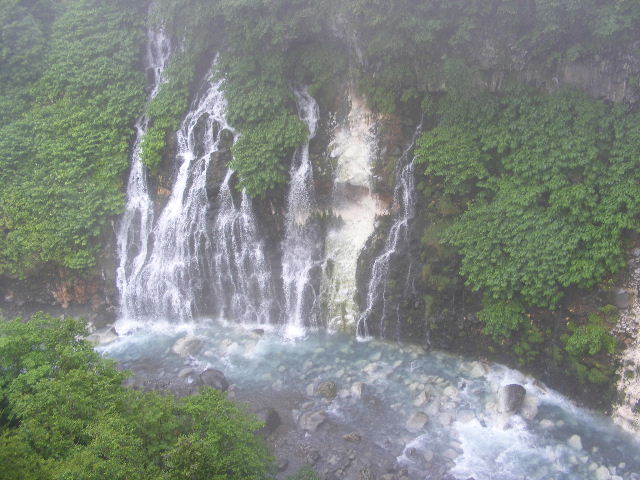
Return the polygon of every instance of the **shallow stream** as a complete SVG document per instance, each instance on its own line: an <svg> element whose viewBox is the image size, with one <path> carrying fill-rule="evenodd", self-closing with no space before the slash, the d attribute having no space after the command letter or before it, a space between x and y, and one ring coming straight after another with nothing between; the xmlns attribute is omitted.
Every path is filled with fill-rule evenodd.
<svg viewBox="0 0 640 480"><path fill-rule="evenodd" d="M412 345L403 345L377 340L362 342L346 335L317 332L295 340L286 340L276 328L241 326L218 321L201 320L197 323L181 324L154 322L147 325L121 323L116 326L121 336L98 349L136 372L143 365L154 365L166 376L185 376L209 368L220 369L235 388L261 396L277 392L304 399L305 405L288 412L296 422L306 409L323 409L327 416L318 429L318 433L329 424L341 426L371 441L394 456L412 479L445 478L432 476L435 464L457 479L494 480L573 480L640 479L640 442L613 425L609 419L579 408L561 395L517 371L498 365L469 360ZM501 387L515 383L525 387L526 395L521 414L501 413L498 396ZM335 382L335 399L319 398L318 389L322 382Z"/></svg>

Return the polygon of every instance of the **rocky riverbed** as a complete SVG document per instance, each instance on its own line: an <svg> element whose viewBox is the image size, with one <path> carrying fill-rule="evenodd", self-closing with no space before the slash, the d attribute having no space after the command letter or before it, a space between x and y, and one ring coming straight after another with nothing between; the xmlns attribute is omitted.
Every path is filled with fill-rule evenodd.
<svg viewBox="0 0 640 480"><path fill-rule="evenodd" d="M410 345L399 345L380 341L358 342L348 336L314 333L295 341L285 341L277 331L204 321L198 324L178 325L158 322L145 326L116 325L118 336L112 331L97 332L93 337L102 352L136 373L128 382L138 388L170 390L182 395L194 392L204 384L227 390L230 397L245 404L267 422L262 434L267 436L279 461L281 479L308 463L326 479L436 479L510 480L524 478L535 480L552 479L640 480L640 444L606 419L579 408L560 395L532 379L501 366L472 361Z"/></svg>

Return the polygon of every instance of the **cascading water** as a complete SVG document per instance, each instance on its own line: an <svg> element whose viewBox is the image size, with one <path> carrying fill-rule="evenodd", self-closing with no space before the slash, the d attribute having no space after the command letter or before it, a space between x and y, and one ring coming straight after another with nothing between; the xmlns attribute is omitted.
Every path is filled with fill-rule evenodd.
<svg viewBox="0 0 640 480"><path fill-rule="evenodd" d="M142 143L148 128L149 118L146 112L135 123L136 134L132 152L131 169L127 189L127 200L125 212L120 223L117 238L117 247L119 262L116 274L121 303L121 316L128 319L136 315L139 292L144 288L142 273L148 255L150 234L153 224L153 206L148 185L148 172L141 159ZM146 59L147 70L150 74L152 87L148 96L147 105L156 97L165 81L163 73L170 56L170 47L169 40L162 30L155 31L149 30L148 37Z"/></svg>
<svg viewBox="0 0 640 480"><path fill-rule="evenodd" d="M363 247L374 229L375 218L380 212L379 205L372 193L372 167L376 152L375 117L367 107L363 99L350 90L349 94L351 108L346 121L336 129L335 137L331 145L331 156L336 159L336 171L332 199L332 209L337 222L327 231L326 245L327 259L330 273L327 288L328 322L330 329L355 330L358 310L355 300L357 285L356 278L357 260Z"/></svg>
<svg viewBox="0 0 640 480"><path fill-rule="evenodd" d="M210 278L208 258L212 257L213 249L207 219L208 208L207 185L207 170L213 153L217 151L224 129L230 130L225 118L226 102L221 89L222 80L214 83L209 81L205 82L201 91L177 133L178 159L181 163L170 197L152 232L153 245L149 256L139 274L139 280L132 285L135 289L131 294L133 300L127 311L129 319L160 318L179 320L190 320L198 311L198 302L206 293Z"/></svg>
<svg viewBox="0 0 640 480"><path fill-rule="evenodd" d="M397 180L394 192L394 204L397 208L397 216L391 227L385 243L383 251L374 261L371 271L371 277L368 285L366 308L358 320L357 332L359 336L369 337L372 333L371 328L372 317L375 311L378 325L375 329L377 334L385 337L389 336L387 321L390 307L387 303L387 289L390 270L394 257L406 253L410 226L415 214L415 158L413 154L415 143L422 129L422 123L416 129L409 145L403 153L398 162L400 170L397 174ZM399 313L400 305L396 303L394 311L398 325L400 324ZM411 274L409 267L407 275Z"/></svg>
<svg viewBox="0 0 640 480"><path fill-rule="evenodd" d="M282 274L285 299L285 311L287 327L286 334L289 338L304 335L306 326L317 327L319 322L320 294L319 290L320 276L313 273L319 273L323 252L319 226L310 216L317 207L312 165L309 156L309 142L316 136L319 109L315 100L306 89L295 92L300 116L308 126L309 134L307 142L295 152L290 172L290 183L287 204L286 231L282 246L283 254Z"/></svg>
<svg viewBox="0 0 640 480"><path fill-rule="evenodd" d="M234 199L232 183L234 171L228 170L219 192L217 200L218 212L213 231L215 242L210 268L214 275L214 296L217 300L219 317L248 323L267 324L277 315L276 311L278 306L273 286L271 271L264 252L264 246L259 237L251 199L244 190L240 195L240 202Z"/></svg>

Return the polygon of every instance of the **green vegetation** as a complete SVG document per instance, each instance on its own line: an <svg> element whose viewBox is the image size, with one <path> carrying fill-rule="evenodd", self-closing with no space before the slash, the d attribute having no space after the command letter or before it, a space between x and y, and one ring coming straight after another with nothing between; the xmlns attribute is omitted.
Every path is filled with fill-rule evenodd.
<svg viewBox="0 0 640 480"><path fill-rule="evenodd" d="M640 212L640 158L637 153L640 145L640 118L575 92L542 95L520 89L502 97L485 95L464 99L447 96L438 103L438 127L422 136L419 147L419 161L426 165L425 174L441 177L445 191L453 195L459 203L467 206L463 214L440 235L444 242L457 248L462 256L460 271L474 290L481 290L493 301L519 300L530 306L555 308L567 287L592 287L624 265L622 235L626 230L639 230L638 216Z"/></svg>
<svg viewBox="0 0 640 480"><path fill-rule="evenodd" d="M335 83L349 78L358 84L375 110L403 115L415 111L427 91L445 86L451 97L461 97L455 81L468 77L467 88L482 77L481 69L511 70L514 51L523 53L533 68L544 70L562 62L610 55L637 37L640 30L640 4L631 1L573 0L569 1L469 0L397 0L392 9L383 0L158 0L150 18L171 36L173 54L166 72L167 82L149 108L150 126L142 147L143 160L154 174L173 147L170 141L214 55L219 52L218 71L225 79L230 122L241 134L231 166L238 171L238 186L254 196L267 194L282 185L292 152L304 139L304 127L297 115L292 89L306 84L325 105L335 101ZM0 192L0 274L25 277L47 264L81 270L95 265L99 239L109 218L123 209L122 176L126 169L133 121L143 109L143 75L140 71L146 9L142 3L123 0L7 0L0 7L0 173L4 191ZM450 123L449 128L434 132L433 142L450 147L448 168L457 169L445 188L460 191L483 179L490 148L473 149L478 137ZM608 264L595 273L584 270L599 264L609 249L603 237L601 251L568 274L561 284L586 284L616 267ZM490 217L515 206L504 185L499 198L464 218L469 226L483 215ZM554 304L558 299L554 281L530 286L526 302ZM547 246L546 236L558 233L557 243L568 239L567 227L549 224L536 241ZM492 292L504 289L479 273L467 273ZM629 122L613 120L609 128L630 129ZM586 232L580 243L598 236L597 232ZM488 45L489 57L478 51L478 45ZM565 199L588 192L563 192ZM521 277L511 289L523 290ZM489 226L504 230L506 222ZM538 225L545 220L539 217L530 220ZM556 259L568 258L559 251Z"/></svg>
<svg viewBox="0 0 640 480"><path fill-rule="evenodd" d="M149 127L142 143L142 161L153 172L157 171L168 149L168 138L178 130L181 120L187 112L190 95L194 89L198 74L203 74L207 72L199 72L200 64L210 62L211 58L203 58L218 38L209 29L214 20L215 9L211 2L204 0L197 0L184 4L174 1L161 0L155 3L155 7L151 12L150 21L153 28L161 29L172 39L171 55L164 73L166 81L148 107Z"/></svg>
<svg viewBox="0 0 640 480"><path fill-rule="evenodd" d="M270 478L273 465L263 443L253 432L262 425L234 405L221 392L208 388L197 395L182 399L128 389L121 385L128 373L116 370L113 362L103 359L88 342L77 339L85 333L82 324L74 320L59 320L39 313L26 324L19 320L0 323L0 480L92 479L129 480L251 479L260 480Z"/></svg>
<svg viewBox="0 0 640 480"><path fill-rule="evenodd" d="M143 76L135 69L143 32L140 11L121 2L102 2L86 0L59 2L42 0L33 2L9 1L0 6L0 24L2 28L2 43L0 50L0 180L0 275L26 276L44 264L50 263L80 270L94 265L98 248L95 242L102 232L109 217L121 211L123 200L121 176L128 166L128 153L133 120L140 110L143 96Z"/></svg>
<svg viewBox="0 0 640 480"><path fill-rule="evenodd" d="M524 314L524 308L516 302L504 302L500 303L486 305L478 314L480 320L484 322L485 326L484 333L491 336L494 340L499 341L509 338L512 334L520 329L527 321L526 317Z"/></svg>
<svg viewBox="0 0 640 480"><path fill-rule="evenodd" d="M294 474L287 477L287 480L320 480L320 476L309 466L304 466L299 471Z"/></svg>
<svg viewBox="0 0 640 480"><path fill-rule="evenodd" d="M429 221L423 237L424 282L431 291L441 291L437 284L455 286L458 273L464 277L467 285L484 297L484 308L477 314L485 333L504 351L513 353L520 365L569 372L582 383L612 387L615 377L617 340L608 332L615 323L609 306L603 311L574 315L560 309L566 293L605 284L624 264L624 239L627 232L640 230L640 116L620 106L611 106L571 90L548 95L514 86L502 95L483 93L463 81L471 77L465 74L446 95L428 97L424 104L434 127L419 140L418 154L426 175L420 186L430 202L425 214Z"/></svg>

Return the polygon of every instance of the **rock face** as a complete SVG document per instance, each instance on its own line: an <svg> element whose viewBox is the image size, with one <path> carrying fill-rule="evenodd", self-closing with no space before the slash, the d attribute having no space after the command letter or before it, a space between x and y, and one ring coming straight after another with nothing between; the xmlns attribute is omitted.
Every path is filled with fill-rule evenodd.
<svg viewBox="0 0 640 480"><path fill-rule="evenodd" d="M526 394L526 389L522 386L518 384L512 384L501 387L498 395L499 409L500 413L519 413L523 405Z"/></svg>
<svg viewBox="0 0 640 480"><path fill-rule="evenodd" d="M198 377L198 384L201 386L207 386L212 387L218 390L225 391L229 388L229 384L224 374L220 371L215 369L209 368L202 372Z"/></svg>

